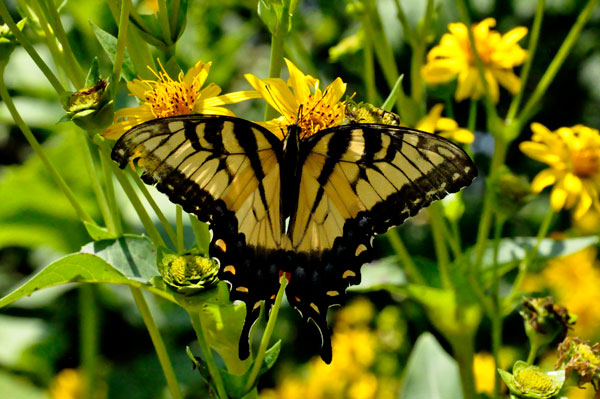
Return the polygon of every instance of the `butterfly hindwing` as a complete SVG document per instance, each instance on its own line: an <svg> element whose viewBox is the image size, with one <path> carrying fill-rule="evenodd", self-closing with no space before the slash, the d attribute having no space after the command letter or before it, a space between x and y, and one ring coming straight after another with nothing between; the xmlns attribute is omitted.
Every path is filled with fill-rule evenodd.
<svg viewBox="0 0 600 399"><path fill-rule="evenodd" d="M246 358L249 353L248 337L250 329L260 313L260 303L275 295L279 288L277 258L276 252L281 246L282 232L280 209L280 174L281 142L267 130L251 122L234 117L189 115L158 119L139 125L127 132L114 146L112 157L123 166L137 158L139 165L144 167L142 178L146 183L153 184L173 202L182 206L185 211L196 215L201 221L209 223L212 231L210 254L220 261L219 278L231 284L231 300L245 301L247 313L240 343L240 357Z"/></svg>
<svg viewBox="0 0 600 399"><path fill-rule="evenodd" d="M427 205L469 184L476 175L476 168L466 153L444 138L411 129L377 124L351 124L321 131L303 142L301 148L302 169L298 204L290 235L292 249L300 261L294 270L287 288L288 301L306 318L314 320L323 336L322 356L326 361L332 357L325 315L329 307L343 302L347 286L360 283L360 266L372 259L372 236L401 223Z"/></svg>

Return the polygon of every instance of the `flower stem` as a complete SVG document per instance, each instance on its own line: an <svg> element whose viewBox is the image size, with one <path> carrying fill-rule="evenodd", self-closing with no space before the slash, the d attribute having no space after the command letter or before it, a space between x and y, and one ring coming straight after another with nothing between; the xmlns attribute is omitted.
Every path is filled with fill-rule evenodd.
<svg viewBox="0 0 600 399"><path fill-rule="evenodd" d="M550 206L542 222L538 231L535 244L527 254L525 258L519 263L519 270L509 294L504 300L503 303L502 312L504 315L510 312L512 308L511 304L516 296L519 292L519 289L527 273L532 262L535 258L542 240L546 237L554 215L555 213L552 207Z"/></svg>
<svg viewBox="0 0 600 399"><path fill-rule="evenodd" d="M141 180L137 173L131 169L128 169L129 174L136 185L157 216L174 247L176 246L177 240L176 234L168 220L148 190L147 187Z"/></svg>
<svg viewBox="0 0 600 399"><path fill-rule="evenodd" d="M258 352L254 362L246 384L245 391L249 391L256 383L261 366L275 325L285 289L288 282L284 274L281 275L280 282L280 287L270 313L266 328L262 337Z"/></svg>
<svg viewBox="0 0 600 399"><path fill-rule="evenodd" d="M195 215L190 214L189 216L193 231L195 236L197 248L201 250L207 255L209 250L208 248L210 240L210 232L206 223L200 222Z"/></svg>
<svg viewBox="0 0 600 399"><path fill-rule="evenodd" d="M45 63L25 36L17 27L6 7L6 2L2 1L0 4L0 16L4 22L9 28L19 43L27 52L46 77L60 97L66 91L58 79L51 70Z"/></svg>
<svg viewBox="0 0 600 399"><path fill-rule="evenodd" d="M85 375L85 397L90 398L94 397L97 364L99 344L98 335L98 310L95 298L95 287L91 284L81 284L78 289L79 293L79 304L80 348L81 358L80 362Z"/></svg>
<svg viewBox="0 0 600 399"><path fill-rule="evenodd" d="M499 353L502 343L503 315L501 310L499 285L498 264L498 257L500 241L501 241L502 229L504 225L504 218L497 218L494 231L494 253L493 276L491 291L491 296L493 307L493 312L489 315L491 319L491 330L492 352L494 360L494 369L496 370L500 368L499 359ZM499 373L495 372L494 375L494 397L500 397L500 392L501 386Z"/></svg>
<svg viewBox="0 0 600 399"><path fill-rule="evenodd" d="M163 39L167 46L171 46L173 44L171 38L171 30L168 12L167 4L166 0L158 0L158 18L160 22L162 33Z"/></svg>
<svg viewBox="0 0 600 399"><path fill-rule="evenodd" d="M118 91L122 67L122 63L124 58L125 48L127 41L127 34L129 23L129 14L131 7L131 0L123 0L121 3L121 8L119 18L119 25L115 58L113 62L113 73L111 93L114 100Z"/></svg>
<svg viewBox="0 0 600 399"><path fill-rule="evenodd" d="M192 325L195 331L200 348L203 354L208 367L209 372L216 387L219 399L226 399L228 398L221 375L215 361L210 347L204 335L200 317L196 311L189 312Z"/></svg>
<svg viewBox="0 0 600 399"><path fill-rule="evenodd" d="M450 261L448 250L444 236L443 218L443 214L440 203L436 202L428 207L430 225L431 226L435 250L439 268L440 276L443 288L452 288L452 282L448 269Z"/></svg>
<svg viewBox="0 0 600 399"><path fill-rule="evenodd" d="M112 160L100 151L100 157L106 190L107 201L113 222L112 223L114 229L114 233L119 237L123 232L121 221L121 215L119 207L117 205L113 181L112 166Z"/></svg>
<svg viewBox="0 0 600 399"><path fill-rule="evenodd" d="M526 84L529 74L539 38L543 17L545 4L545 0L538 0L535 14L530 37L529 44L527 51L527 57L524 65L521 71L520 79L521 81L519 90L513 98L506 117L506 121L510 124L516 114L521 102L525 89Z"/></svg>
<svg viewBox="0 0 600 399"><path fill-rule="evenodd" d="M269 78L279 78L283 64L283 55L284 41L289 29L289 22L290 0L284 0L282 5L281 18L276 25L275 32L272 33L271 38L270 60L269 73ZM275 118L277 114L276 110L267 104L265 110L264 120L266 121Z"/></svg>
<svg viewBox="0 0 600 399"><path fill-rule="evenodd" d="M467 128L469 131L474 133L476 128L477 116L477 109L478 101L474 99L471 99L470 104L468 117Z"/></svg>
<svg viewBox="0 0 600 399"><path fill-rule="evenodd" d="M181 206L176 205L176 248L178 253L182 253L185 249L184 241L183 222L183 211Z"/></svg>
<svg viewBox="0 0 600 399"><path fill-rule="evenodd" d="M453 338L451 341L454 357L458 364L460 377L463 393L463 397L467 399L472 399L477 397L476 394L473 365L474 359L474 344L472 336L462 336Z"/></svg>
<svg viewBox="0 0 600 399"><path fill-rule="evenodd" d="M141 314L153 344L166 380L172 399L183 399L183 395L177 382L176 376L171 362L158 328L156 324L141 290L141 289L134 287L130 287L133 296L136 304Z"/></svg>
<svg viewBox="0 0 600 399"><path fill-rule="evenodd" d="M375 71L374 67L373 46L371 40L363 40L363 55L364 71L363 76L366 94L366 98L368 103L375 104L377 100L377 91L375 83Z"/></svg>
<svg viewBox="0 0 600 399"><path fill-rule="evenodd" d="M533 340L530 340L530 350L526 361L528 365L532 365L535 360L538 351L540 347L536 339Z"/></svg>
<svg viewBox="0 0 600 399"><path fill-rule="evenodd" d="M69 75L71 81L76 88L80 88L84 86L84 77L80 66L74 54L70 45L63 26L57 11L54 1L46 0L41 1L46 1L47 9L50 15L53 29L58 40L62 47L62 53L66 58L65 63L66 70Z"/></svg>
<svg viewBox="0 0 600 399"><path fill-rule="evenodd" d="M401 238L397 228L393 228L388 231L386 235L390 244L396 253L400 258L403 267L409 279L418 284L427 284L425 279L416 265L412 259Z"/></svg>
<svg viewBox="0 0 600 399"><path fill-rule="evenodd" d="M74 209L81 221L96 224L93 220L80 204L58 171L47 156L43 148L19 114L8 92L4 78L4 72L5 64L0 66L0 97L3 101L8 109L13 119L24 135L26 139L51 175ZM1 11L3 6L0 6Z"/></svg>
<svg viewBox="0 0 600 399"><path fill-rule="evenodd" d="M531 118L535 107L536 107L555 77L567 56L577 40L583 28L593 14L593 12L599 0L589 0L585 7L581 12L561 46L537 85L533 93L517 117L522 125Z"/></svg>

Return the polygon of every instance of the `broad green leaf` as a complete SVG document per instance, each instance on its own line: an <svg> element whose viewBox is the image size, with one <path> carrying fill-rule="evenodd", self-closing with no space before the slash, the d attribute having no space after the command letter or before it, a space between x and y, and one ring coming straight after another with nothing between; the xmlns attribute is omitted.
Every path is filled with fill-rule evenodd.
<svg viewBox="0 0 600 399"><path fill-rule="evenodd" d="M399 398L406 399L461 399L463 396L458 368L456 362L441 346L437 341L434 336L429 333L423 333L418 339L408 361L405 375L401 386Z"/></svg>
<svg viewBox="0 0 600 399"><path fill-rule="evenodd" d="M238 351L240 335L246 313L244 304L233 305L229 299L229 289L225 282L219 282L216 288L194 296L173 295L179 304L189 312L198 312L208 344L223 358L229 371L235 374L243 374L247 370L251 363L249 359L243 361L239 359Z"/></svg>
<svg viewBox="0 0 600 399"><path fill-rule="evenodd" d="M589 236L585 237L573 238L562 240L556 240L548 238L541 240L536 257L538 259L546 259L568 255L581 250L598 243L599 239L597 236ZM503 264L523 260L527 254L535 245L537 241L537 237L516 237L502 239L499 245L498 256L498 264ZM485 250L481 266L484 268L493 266L494 262L494 250L492 244ZM474 254L472 254L472 260L474 261Z"/></svg>
<svg viewBox="0 0 600 399"><path fill-rule="evenodd" d="M384 289L390 286L399 286L407 283L406 276L404 272L401 268L395 256L390 256L363 266L361 269L361 283L356 286L352 286L347 289L350 291L365 292Z"/></svg>
<svg viewBox="0 0 600 399"><path fill-rule="evenodd" d="M152 278L159 275L158 269L156 263L156 250L153 245L147 238L136 236L127 235L117 239L92 242L84 246L80 252L85 253L94 254L103 259L126 277L144 283L148 284Z"/></svg>
<svg viewBox="0 0 600 399"><path fill-rule="evenodd" d="M111 61L115 59L117 47L117 38L96 25L90 21L90 24L98 41ZM125 79L129 81L137 76L131 58L126 48L122 63L122 69ZM113 82L113 84L117 84L119 82Z"/></svg>
<svg viewBox="0 0 600 399"><path fill-rule="evenodd" d="M47 395L39 388L26 378L21 376L12 375L4 371L0 371L0 392L2 393L2 397L13 399L48 399Z"/></svg>

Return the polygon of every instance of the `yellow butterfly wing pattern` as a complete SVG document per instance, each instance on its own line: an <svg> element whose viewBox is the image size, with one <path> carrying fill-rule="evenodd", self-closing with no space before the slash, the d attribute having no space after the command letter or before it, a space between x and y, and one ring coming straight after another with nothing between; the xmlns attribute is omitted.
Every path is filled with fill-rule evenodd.
<svg viewBox="0 0 600 399"><path fill-rule="evenodd" d="M123 166L136 159L145 170L142 177L146 183L153 184L171 200L209 224L213 233L209 253L220 261L219 278L230 283L230 299L245 301L247 312L239 349L241 359L249 355L249 331L259 314L261 300L266 300L268 310L279 287L280 272L291 273L286 293L291 305L299 311L305 320L313 320L321 332L322 340L321 356L326 363L331 361L331 342L326 320L328 307L344 302L346 287L360 282L360 266L372 259L372 238L405 220L430 203L469 184L478 172L466 153L447 140L427 133L401 127L376 124L350 124L324 130L306 139L299 139L301 132L299 126L291 126L283 142L262 126L238 118L221 116L189 115L154 120L135 127L122 136L113 149L113 159Z"/></svg>

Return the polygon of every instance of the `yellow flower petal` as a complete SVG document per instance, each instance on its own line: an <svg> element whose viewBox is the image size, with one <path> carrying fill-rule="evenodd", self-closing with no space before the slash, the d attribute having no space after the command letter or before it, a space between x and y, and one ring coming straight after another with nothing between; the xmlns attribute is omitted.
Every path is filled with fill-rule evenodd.
<svg viewBox="0 0 600 399"><path fill-rule="evenodd" d="M557 211L561 210L564 206L567 199L567 192L563 189L559 187L555 186L551 193L550 201L552 208L556 211Z"/></svg>
<svg viewBox="0 0 600 399"><path fill-rule="evenodd" d="M554 170L550 169L545 169L537 174L531 184L531 190L535 193L539 193L545 188L553 184L557 181L557 176Z"/></svg>
<svg viewBox="0 0 600 399"><path fill-rule="evenodd" d="M310 89L305 79L305 75L289 60L285 58L286 65L287 65L290 77L287 84L291 87L294 94L298 103L302 103L307 101L310 94Z"/></svg>

